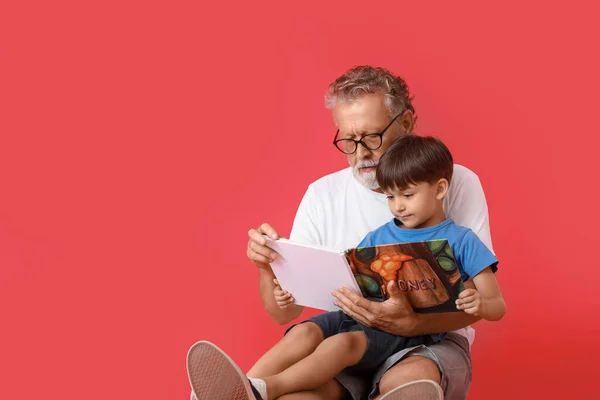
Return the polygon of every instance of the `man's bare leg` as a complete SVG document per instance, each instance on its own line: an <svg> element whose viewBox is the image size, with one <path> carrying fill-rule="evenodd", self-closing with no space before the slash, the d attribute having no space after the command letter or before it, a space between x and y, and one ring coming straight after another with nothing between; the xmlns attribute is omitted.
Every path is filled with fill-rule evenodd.
<svg viewBox="0 0 600 400"><path fill-rule="evenodd" d="M275 400L341 400L345 393L343 388L336 380L332 380L327 383L319 388L311 391L306 391L287 394L280 397Z"/></svg>
<svg viewBox="0 0 600 400"><path fill-rule="evenodd" d="M324 339L321 329L315 324L311 322L307 322L295 326L274 346L261 357L252 368L248 371L247 375L256 378L262 378L278 374L297 362L311 354Z"/></svg>
<svg viewBox="0 0 600 400"><path fill-rule="evenodd" d="M431 380L439 384L441 380L441 376L440 371L436 363L432 360L426 357L416 355L404 359L387 371L382 377L379 383L379 395L376 399L380 399L384 395L397 387L409 382L426 379Z"/></svg>

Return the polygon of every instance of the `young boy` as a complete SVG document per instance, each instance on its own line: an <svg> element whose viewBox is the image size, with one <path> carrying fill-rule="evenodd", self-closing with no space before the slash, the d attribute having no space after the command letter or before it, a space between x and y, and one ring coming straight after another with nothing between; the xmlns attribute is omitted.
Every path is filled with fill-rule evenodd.
<svg viewBox="0 0 600 400"><path fill-rule="evenodd" d="M399 138L382 157L377 168L377 180L381 189L387 196L389 207L395 219L366 235L358 247L442 239L448 239L466 288L459 296L456 308L489 320L500 320L505 312L505 305L494 275L498 262L496 258L471 230L457 225L445 216L442 206L442 201L447 192L453 171L453 159L447 147L436 138L407 135ZM354 373L371 374L391 355L403 349L423 345L430 345L441 340L445 334L401 337L365 326L339 311L320 314L290 328L284 337L257 362L248 373L255 397L264 400L272 400L289 393L316 389L335 378L342 370L347 369ZM274 292L278 305L284 308L293 303L293 296L277 286ZM388 290L393 292L395 283L391 281Z"/></svg>

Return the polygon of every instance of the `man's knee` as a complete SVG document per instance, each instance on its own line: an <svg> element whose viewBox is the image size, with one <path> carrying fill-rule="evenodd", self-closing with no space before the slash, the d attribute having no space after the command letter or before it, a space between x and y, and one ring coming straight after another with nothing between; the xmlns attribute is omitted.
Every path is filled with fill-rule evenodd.
<svg viewBox="0 0 600 400"><path fill-rule="evenodd" d="M441 375L437 364L432 360L426 357L420 356L411 356L403 360L385 372L379 383L379 393L384 394L394 389L403 384L417 380L424 379L432 380L438 383L441 381Z"/></svg>

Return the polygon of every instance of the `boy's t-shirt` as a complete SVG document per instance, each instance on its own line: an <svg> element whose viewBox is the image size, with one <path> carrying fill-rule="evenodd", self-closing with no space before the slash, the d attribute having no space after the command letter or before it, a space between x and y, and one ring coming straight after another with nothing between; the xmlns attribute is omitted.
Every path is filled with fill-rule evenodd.
<svg viewBox="0 0 600 400"><path fill-rule="evenodd" d="M367 234L358 247L425 241L443 239L447 240L455 257L459 271L463 280L473 279L478 274L487 267L491 267L492 271L496 273L498 261L496 257L470 229L456 224L450 218L437 225L420 229L410 229L404 228L398 219L394 219Z"/></svg>

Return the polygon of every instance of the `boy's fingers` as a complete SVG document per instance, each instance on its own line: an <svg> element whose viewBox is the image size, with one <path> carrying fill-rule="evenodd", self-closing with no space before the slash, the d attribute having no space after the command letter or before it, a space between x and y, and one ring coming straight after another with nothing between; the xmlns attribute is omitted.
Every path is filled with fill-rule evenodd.
<svg viewBox="0 0 600 400"><path fill-rule="evenodd" d="M476 290L474 289L469 288L462 291L458 296L459 300L460 299L470 296L474 295L476 292Z"/></svg>
<svg viewBox="0 0 600 400"><path fill-rule="evenodd" d="M457 304L457 308L463 310L471 309L477 307L477 303L475 302L468 302L470 303L466 303L458 305Z"/></svg>
<svg viewBox="0 0 600 400"><path fill-rule="evenodd" d="M456 300L456 304L459 305L468 303L472 302L476 300L476 297L474 296L469 296L464 298Z"/></svg>

